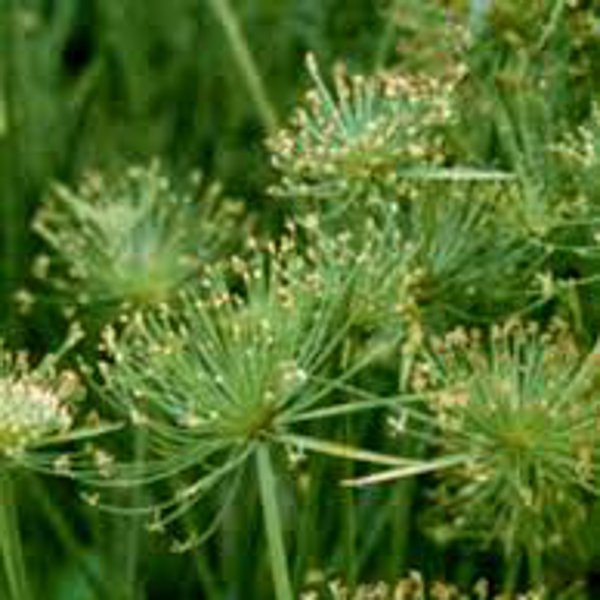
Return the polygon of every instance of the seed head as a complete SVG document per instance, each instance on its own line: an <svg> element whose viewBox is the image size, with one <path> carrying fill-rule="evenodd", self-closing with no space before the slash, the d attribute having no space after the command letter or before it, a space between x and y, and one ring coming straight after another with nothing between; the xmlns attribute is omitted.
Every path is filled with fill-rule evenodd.
<svg viewBox="0 0 600 600"><path fill-rule="evenodd" d="M369 77L349 76L341 66L335 72L335 83L333 92L325 85L313 56L308 56L307 67L315 87L307 93L304 105L296 111L289 128L281 131L267 143L272 154L272 164L283 176L274 193L288 197L334 198L343 195L372 191L377 182L395 181L395 173L402 167L427 164L434 165L443 161L445 156L443 130L453 119L451 96L452 85L426 76L415 76L386 73Z"/></svg>
<svg viewBox="0 0 600 600"><path fill-rule="evenodd" d="M297 423L318 419L322 411L315 406L326 402L349 374L336 372L329 378L349 326L342 304L345 298L335 286L326 286L314 293L313 271L287 255L287 243L279 247L271 246L244 263L239 258L214 271L205 292L188 290L163 309L147 311L112 343L113 364L105 371L106 395L124 415L130 416L135 426L146 431L151 459L136 472L116 466L119 485L129 486L162 481L178 476L195 478L158 506L139 507L151 515L153 529L161 530L218 485L230 489L232 498L237 492L237 483L251 456L263 445L279 446L285 453L312 451L358 460L372 460L373 453L361 452L295 432ZM365 358L348 363L348 373L356 373L356 363L367 364ZM342 405L333 414L344 414Z"/></svg>
<svg viewBox="0 0 600 600"><path fill-rule="evenodd" d="M440 472L440 484L436 496L439 503L438 517L451 522L457 534L477 539L484 543L501 545L508 556L515 552L534 551L540 553L550 544L563 545L570 530L585 518L589 499L597 493L598 461L598 397L582 397L578 382L582 372L583 358L572 338L564 328L541 334L536 327L513 321L493 330L491 340L469 334L448 336L431 357L429 376L436 380L438 388L430 405L433 415L432 427L436 434L438 453L468 457L462 466Z"/></svg>
<svg viewBox="0 0 600 600"><path fill-rule="evenodd" d="M23 453L29 446L41 441L48 435L67 432L72 423L72 418L67 408L58 396L55 391L37 382L20 379L2 378L0 382L0 453L7 456Z"/></svg>
<svg viewBox="0 0 600 600"><path fill-rule="evenodd" d="M124 175L113 180L105 179L97 174L89 175L77 189L58 187L38 213L34 227L52 249L54 266L63 270L53 274L61 277L60 286L80 306L138 306L160 302L189 281L204 263L214 258L223 239L223 222L215 217L207 219L207 214L216 211L215 205L218 189L213 186L204 191L200 202L187 190L176 190L156 163L146 168L132 168ZM219 209L222 219L229 205L224 203ZM196 179L191 184L198 187Z"/></svg>

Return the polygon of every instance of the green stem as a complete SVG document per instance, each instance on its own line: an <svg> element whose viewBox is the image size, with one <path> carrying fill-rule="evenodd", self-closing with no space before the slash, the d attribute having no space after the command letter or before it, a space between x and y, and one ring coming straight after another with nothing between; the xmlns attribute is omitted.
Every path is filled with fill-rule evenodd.
<svg viewBox="0 0 600 600"><path fill-rule="evenodd" d="M15 125L18 101L16 88L18 67L17 60L20 50L15 18L17 7L15 0L10 0L0 16L0 54L5 59L0 67L0 191L2 198L0 205L0 239L2 243L0 250L0 274L2 278L0 285L0 299L5 307L3 319L5 332L15 338L18 334L18 317L13 299L21 278L24 234L26 217L25 212L25 199L18 178L21 149L21 144Z"/></svg>
<svg viewBox="0 0 600 600"><path fill-rule="evenodd" d="M408 565L410 526L414 498L418 489L416 480L412 478L399 481L393 494L391 525L392 532L391 541L391 553L392 559L389 565L389 578L391 583L400 574L406 573ZM409 383L416 356L415 352L409 351L403 360L399 372L398 389L399 393L405 393L409 388ZM422 445L410 440L405 440L399 449L400 453L421 458L425 456L425 451Z"/></svg>
<svg viewBox="0 0 600 600"><path fill-rule="evenodd" d="M517 588L523 557L521 552L516 552L511 556L506 558L503 591L509 598L513 596Z"/></svg>
<svg viewBox="0 0 600 600"><path fill-rule="evenodd" d="M268 97L264 84L251 53L236 16L230 5L228 0L207 0L215 16L223 28L229 43L231 51L254 103L268 132L272 133L278 129L276 112Z"/></svg>
<svg viewBox="0 0 600 600"><path fill-rule="evenodd" d="M565 397L573 398L583 400L588 400L600 387L600 338L599 336L592 349L584 361L575 377L565 391Z"/></svg>
<svg viewBox="0 0 600 600"><path fill-rule="evenodd" d="M348 489L344 491L344 522L345 528L344 543L345 565L347 585L349 594L353 595L356 583L356 567L357 563L356 548L357 531L355 499L353 490ZM353 338L349 337L344 341L341 362L341 373L347 372L350 367L352 352ZM351 445L353 438L353 432L349 415L344 420L344 442ZM348 480L353 478L355 474L354 467L352 461L346 461L344 466L343 473L344 479Z"/></svg>
<svg viewBox="0 0 600 600"><path fill-rule="evenodd" d="M399 481L393 494L395 498L395 509L392 515L391 522L391 550L390 555L391 559L388 565L388 576L390 583L397 579L399 574L403 574L407 571L411 514L413 504L413 500L417 487L415 478L408 480Z"/></svg>
<svg viewBox="0 0 600 600"><path fill-rule="evenodd" d="M31 600L31 596L27 580L22 544L18 529L18 518L16 510L13 482L9 473L5 472L0 475L0 550L8 584L10 600Z"/></svg>
<svg viewBox="0 0 600 600"><path fill-rule="evenodd" d="M58 539L72 559L85 575L86 579L94 590L98 598L106 597L112 590L102 577L90 565L85 555L87 549L77 539L65 519L65 515L56 506L50 497L47 488L40 483L36 475L29 478L27 482L28 486L31 490L36 503L40 506Z"/></svg>
<svg viewBox="0 0 600 600"><path fill-rule="evenodd" d="M533 590L537 590L542 586L544 577L543 574L543 563L541 555L541 551L537 546L533 548L528 548L527 557L528 571L529 581Z"/></svg>
<svg viewBox="0 0 600 600"><path fill-rule="evenodd" d="M304 575L312 568L316 568L319 562L320 546L317 535L317 529L313 525L318 518L318 498L322 496L322 490L321 483L325 481L323 473L324 461L319 457L314 457L311 461L311 467L308 481L308 487L298 491L301 499L300 505L301 509L298 521L299 525L295 530L296 538L294 546L295 552L293 581L296 587L301 587Z"/></svg>
<svg viewBox="0 0 600 600"><path fill-rule="evenodd" d="M382 68L385 64L389 51L392 46L395 39L395 35L397 28L397 24L393 16L400 10L402 0L393 0L390 7L390 14L387 16L385 28L380 37L380 42L376 50L374 64L374 70L376 71Z"/></svg>
<svg viewBox="0 0 600 600"><path fill-rule="evenodd" d="M218 586L214 575L211 571L208 561L203 548L195 547L193 551L197 577L202 590L202 597L208 600L217 600L223 597L223 593ZM182 518L182 522L188 535L192 536L197 532L195 523L189 511L186 511Z"/></svg>
<svg viewBox="0 0 600 600"><path fill-rule="evenodd" d="M564 12L567 6L566 0L556 0L552 9L549 20L544 29L535 47L536 52L542 52L556 31L560 24Z"/></svg>
<svg viewBox="0 0 600 600"><path fill-rule="evenodd" d="M124 592L132 598L139 598L138 581L138 574L139 552L141 540L143 521L141 517L135 517L131 521L127 520L122 521L126 528L117 533L124 534L126 553L123 557L124 563ZM143 429L138 428L134 433L134 459L136 464L143 464L146 459L148 442L147 437L147 432ZM132 506L141 506L145 496L142 486L137 486L134 490L130 501Z"/></svg>
<svg viewBox="0 0 600 600"><path fill-rule="evenodd" d="M347 586L350 594L354 594L356 584L357 570L356 572L357 560L356 543L358 530L356 516L356 508L355 503L354 490L347 488L344 492L344 511L345 533L344 537L345 545L345 554ZM352 461L347 461L344 466L344 479L352 479L355 475L354 466ZM349 418L345 418L345 441L350 444L352 440L352 430Z"/></svg>
<svg viewBox="0 0 600 600"><path fill-rule="evenodd" d="M281 518L277 501L277 488L270 455L268 447L264 444L260 444L256 450L257 468L261 500L269 549L272 573L277 600L294 600L291 586L284 546Z"/></svg>

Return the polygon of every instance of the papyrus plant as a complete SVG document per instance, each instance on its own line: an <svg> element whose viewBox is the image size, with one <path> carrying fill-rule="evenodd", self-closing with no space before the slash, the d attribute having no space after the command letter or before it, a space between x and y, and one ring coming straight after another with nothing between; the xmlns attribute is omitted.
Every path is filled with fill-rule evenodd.
<svg viewBox="0 0 600 600"><path fill-rule="evenodd" d="M59 370L58 363L61 353L78 340L79 334L74 331L61 351L55 355L49 355L33 367L27 356L9 351L6 347L0 345L0 551L8 586L6 597L12 600L33 600L28 580L19 532L17 511L18 501L13 488L13 477L24 469L46 474L70 476L73 458L81 462L85 453L73 448L71 443L90 438L111 430L115 426L99 424L96 419L88 422L79 415L80 411L78 404L83 388L73 370Z"/></svg>
<svg viewBox="0 0 600 600"><path fill-rule="evenodd" d="M474 168L457 162L461 157L453 155L452 136L456 115L456 87L461 73L437 77L392 72L378 75L349 77L344 71L335 73L333 86L326 85L311 55L306 62L314 86L285 129L268 141L271 159L280 178L271 192L284 199L285 206L305 229L314 231L332 245L340 245L339 239L356 239L363 250L373 246L373 240L385 237L384 247L370 255L366 269L376 271L385 262L398 272L394 284L403 300L388 294L388 311L394 305L417 327L439 333L459 323L485 323L513 311L530 310L540 299L533 275L547 257L548 248L529 239L522 230L514 226L513 216L523 202L523 192L515 175L493 169ZM370 297L376 297L382 286L371 286Z"/></svg>
<svg viewBox="0 0 600 600"><path fill-rule="evenodd" d="M555 551L578 547L573 533L586 522L599 491L598 396L597 349L588 354L580 349L564 323L553 324L545 331L537 324L513 320L492 327L489 335L479 330L457 329L438 339L431 339L423 359L415 364L411 382L413 388L423 390L424 400L420 405L410 401L405 404L405 434L426 441L432 453L432 467L441 466L435 477L437 482L429 510L429 527L435 538L445 543L453 541L501 551L505 559L505 586L511 593L525 571L532 584L541 585L547 576L547 560ZM400 468L363 478L361 484L380 482L410 474L406 469Z"/></svg>
<svg viewBox="0 0 600 600"><path fill-rule="evenodd" d="M439 471L438 510L429 511L436 534L453 532L462 543L475 541L506 558L506 588L513 591L518 578L524 575L537 585L547 578L546 545L564 546L587 515L597 491L596 403L593 394L582 394L579 384L590 368L581 340L561 330L546 335L518 324L517 315L546 322L564 299L580 335L583 315L577 309L577 286L594 278L580 277L571 283L572 298L565 298L559 276L564 272L581 272L572 256L594 257L596 217L591 199L581 195L583 188L578 180L569 188L555 186L557 173L542 174L541 166L551 164L551 158L529 161L534 142L521 129L512 131L514 173L460 165L460 152L452 156L448 135L455 108L452 86L423 88L417 102L415 89L401 89L409 104L389 102L389 90L366 78L347 91L340 82L331 94L311 63L309 67L317 85L307 111L300 111L290 127L271 143L274 164L282 176L276 193L285 197L301 224L318 231L336 247L344 247L340 240L363 239L371 273L388 258L398 271L388 267L390 289L378 284L363 297L378 299L377 312L383 332L394 326L393 313L406 331L399 359L400 387L412 396L397 410L400 431L430 457L428 461L402 465L386 473L355 479L362 484ZM593 134L580 134L557 150L585 162L588 176L593 173ZM387 249L378 254L370 241L386 231ZM393 128L407 113L410 108L410 126ZM447 110L427 111L438 104L431 99L447 102ZM510 315L515 327L499 325ZM413 393L423 393L421 404L413 402Z"/></svg>
<svg viewBox="0 0 600 600"><path fill-rule="evenodd" d="M259 253L249 262L233 259L223 275L221 269L210 270L200 289L182 293L170 306L138 315L120 337L108 332L106 336L112 364L105 367L105 394L136 428L145 430L149 446L148 460L140 465L117 464L105 480L97 476L92 483L109 487L178 482L176 492L159 502L132 510L150 515L152 528L162 529L218 488L225 489L230 502L239 496L242 473L254 469L258 481L277 597L284 600L294 598L288 578L273 458L279 450L315 452L336 457L387 464L403 464L403 460L313 436L306 428L313 421L357 410L356 402L342 400L327 409L334 391L351 390L349 379L368 363L370 357L364 355L339 371L337 357L355 313L344 308L355 272L331 285L306 266L289 240L278 249L273 245L266 254ZM219 523L228 502L218 509L214 524L176 547L190 547L203 541ZM94 499L100 507L105 503L102 494ZM364 393L366 397L376 406L382 402ZM106 505L106 509L120 512L117 507Z"/></svg>

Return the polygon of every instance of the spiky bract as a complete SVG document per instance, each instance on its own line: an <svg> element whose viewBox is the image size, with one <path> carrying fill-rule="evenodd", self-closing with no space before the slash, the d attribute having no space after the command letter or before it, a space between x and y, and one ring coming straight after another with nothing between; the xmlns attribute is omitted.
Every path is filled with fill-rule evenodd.
<svg viewBox="0 0 600 600"><path fill-rule="evenodd" d="M439 510L451 531L483 542L500 544L508 557L520 553L541 555L549 547L565 544L571 529L585 518L588 502L598 491L598 393L583 394L580 380L587 366L570 335L561 326L549 333L541 333L534 327L510 320L505 326L494 328L489 344L481 335L458 330L433 345L431 356L420 372L420 383L427 381L437 389L429 405L432 415L428 434L433 434L438 453L468 457L462 467L440 471L440 483L437 494Z"/></svg>
<svg viewBox="0 0 600 600"><path fill-rule="evenodd" d="M352 371L331 378L330 368L350 325L341 303L346 296L340 282L332 287L317 278L300 262L285 264L280 254L277 258L258 257L249 263L234 258L226 278L219 268L208 274L204 294L195 291L182 294L172 306L138 316L119 339L106 335L115 364L105 369L107 393L121 411L129 415L134 425L146 431L152 459L138 471L122 471L119 486L167 479L186 473L194 479L172 498L159 505L148 508L161 526L175 519L217 485L240 471L261 444L306 445L310 449L352 458L352 453L307 436L295 437L292 424L299 420L310 420L309 410L325 400Z"/></svg>
<svg viewBox="0 0 600 600"><path fill-rule="evenodd" d="M67 279L62 284L66 292L73 295L72 302L79 305L141 305L162 301L196 274L204 261L212 260L223 230L215 220L209 222L206 218L208 212L214 209L213 202L218 191L216 187L209 188L199 202L190 192L177 190L155 162L148 168L131 168L125 175L114 180L104 178L97 174L88 176L76 190L58 187L37 215L34 228L48 243L59 262L66 267Z"/></svg>
<svg viewBox="0 0 600 600"><path fill-rule="evenodd" d="M68 474L70 463L69 455L60 450L59 445L77 439L89 438L110 430L115 426L84 423L79 415L75 401L81 397L83 389L76 374L72 371L58 371L57 366L58 355L49 355L33 368L25 354L14 354L0 344L0 455L4 466L18 466L51 473ZM76 330L64 346L66 348L79 338Z"/></svg>
<svg viewBox="0 0 600 600"><path fill-rule="evenodd" d="M335 75L335 89L333 93L324 84L312 54L307 61L308 69L315 86L307 95L305 107L298 109L289 128L281 131L268 142L274 166L283 176L274 193L288 197L305 197L323 199L372 193L375 186L396 181L398 170L417 165L437 165L445 160L443 129L452 122L451 83L422 76L402 75L389 73L368 77L358 76L350 77L341 69Z"/></svg>

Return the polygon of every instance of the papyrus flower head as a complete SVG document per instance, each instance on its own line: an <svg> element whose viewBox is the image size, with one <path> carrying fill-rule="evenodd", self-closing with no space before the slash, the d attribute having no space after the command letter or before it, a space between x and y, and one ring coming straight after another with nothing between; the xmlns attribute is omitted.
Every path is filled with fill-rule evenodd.
<svg viewBox="0 0 600 600"><path fill-rule="evenodd" d="M443 524L439 530L453 529L456 534L503 547L507 557L520 552L543 553L547 548L565 545L571 529L584 521L589 500L598 493L598 396L592 383L597 380L597 359L594 352L586 359L563 326L543 334L535 326L511 321L492 330L492 339L459 329L435 344L424 375L437 389L428 404L433 416L429 433L436 432L436 448L444 456L463 456L465 462L460 466L440 471L440 485L436 496Z"/></svg>
<svg viewBox="0 0 600 600"><path fill-rule="evenodd" d="M131 305L138 306L162 301L193 277L203 263L213 257L226 229L218 218L206 219L207 214L215 209L215 200L218 190L213 186L204 191L200 201L188 189L178 190L155 163L146 168L131 168L121 177L109 180L97 174L88 176L77 189L58 187L37 215L35 229L51 247L55 261L62 265L67 275L62 285L77 305Z"/></svg>
<svg viewBox="0 0 600 600"><path fill-rule="evenodd" d="M80 398L84 390L77 375L71 370L58 371L57 359L80 335L74 331L60 353L48 355L34 367L25 354L11 352L0 344L0 458L8 464L13 464L46 472L56 472L56 466L68 460L67 455L60 450L60 444L100 433L106 428L89 426L78 415L76 400Z"/></svg>
<svg viewBox="0 0 600 600"><path fill-rule="evenodd" d="M228 276L223 279L218 268L206 282L205 293L196 290L184 293L172 304L136 317L127 331L117 338L109 329L105 337L114 361L104 369L107 397L139 428L146 431L151 459L139 468L117 470L115 484L125 486L179 479L181 488L161 504L146 507L158 528L167 524L204 497L212 488L225 483L234 491L241 472L260 447L267 445L294 451L313 451L358 460L379 460L374 454L298 433L297 426L329 415L319 407L347 382L361 365L347 365L342 373L335 372L336 358L351 323L341 305L345 297L336 286L325 286L316 294L311 269L303 269L290 258L290 265L275 248L251 261L232 260ZM339 404L331 416L344 413L345 407ZM384 462L393 464L395 460L387 456Z"/></svg>
<svg viewBox="0 0 600 600"><path fill-rule="evenodd" d="M0 378L0 453L7 455L14 455L26 450L28 446L42 441L45 436L67 431L71 425L72 421L71 415L56 391L37 382L24 379L14 379L10 377Z"/></svg>
<svg viewBox="0 0 600 600"><path fill-rule="evenodd" d="M309 55L306 63L315 87L307 93L305 104L296 111L288 129L282 130L269 141L273 165L281 175L281 180L274 193L290 197L330 198L364 192L377 184L394 182L399 170L408 167L440 164L446 158L443 131L453 120L452 95L452 84L429 77L387 73L367 77L359 76L350 77L342 70L337 70L333 92L325 85L313 56Z"/></svg>

